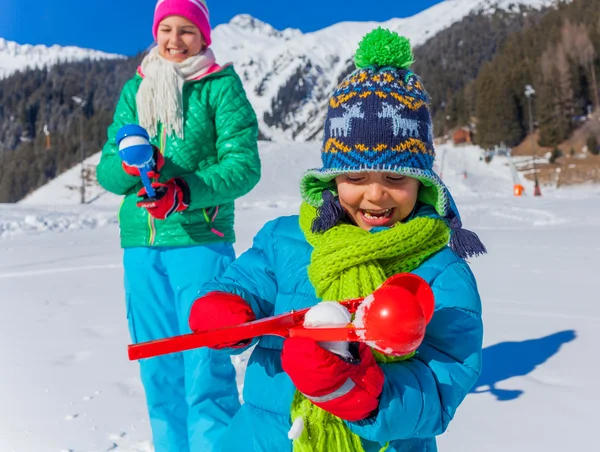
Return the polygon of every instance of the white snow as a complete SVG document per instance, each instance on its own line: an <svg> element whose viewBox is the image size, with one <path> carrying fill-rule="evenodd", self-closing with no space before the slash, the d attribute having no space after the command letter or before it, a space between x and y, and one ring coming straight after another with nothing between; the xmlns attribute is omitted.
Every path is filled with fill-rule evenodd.
<svg viewBox="0 0 600 452"><path fill-rule="evenodd" d="M346 326L351 321L351 316L347 308L337 302L329 301L323 301L314 306L305 314L304 323L304 327L321 327L327 325L342 325Z"/></svg>
<svg viewBox="0 0 600 452"><path fill-rule="evenodd" d="M4 39L0 37L0 79L7 77L17 71L29 68L43 68L46 66L52 66L60 62L72 62L86 60L120 59L125 57L121 55L108 53L90 49L85 49L72 46L63 46L53 45L49 47L44 45L39 45L21 44Z"/></svg>
<svg viewBox="0 0 600 452"><path fill-rule="evenodd" d="M304 321L304 327L311 328L346 327L351 321L351 315L347 308L337 302L331 301L323 301L314 306L305 314ZM323 341L317 343L322 347L337 355L351 359L352 355L349 350L349 343L340 341Z"/></svg>
<svg viewBox="0 0 600 452"><path fill-rule="evenodd" d="M290 429L288 433L288 437L291 441L292 440L298 439L301 435L304 429L304 422L303 418L300 416L294 420Z"/></svg>
<svg viewBox="0 0 600 452"><path fill-rule="evenodd" d="M357 330L357 334L361 339L365 339L365 313L370 309L373 302L375 298L373 294L370 294L360 303L355 313L354 319L352 323Z"/></svg>
<svg viewBox="0 0 600 452"><path fill-rule="evenodd" d="M367 329L365 322L367 315L375 300L375 294L371 294L366 297L356 310L354 319L352 323L354 326L357 336L365 343L372 348L386 354L390 354L394 351L390 348L382 349L378 344L378 342L374 341L366 340Z"/></svg>
<svg viewBox="0 0 600 452"><path fill-rule="evenodd" d="M446 434L439 438L440 450L447 452L524 452L537 451L552 452L593 447L599 394L597 348L600 341L600 305L596 286L600 247L600 189L596 186L562 189L542 187L542 197L532 197L532 185L526 181L527 196L514 198L510 169L503 158L495 158L489 165L479 160L481 151L474 146L456 148L446 145L438 147L438 156L446 152L444 177L457 199L466 227L478 232L490 253L471 262L482 295L485 327L484 372L475 393L468 395ZM95 202L82 207L66 186L77 185L79 169L75 168L17 205L0 205L0 269L2 368L0 375L0 451L150 451L151 439L137 364L127 361L128 336L124 302L121 259L116 215L120 199L94 188ZM259 144L264 168L260 185L237 203L237 253L248 248L255 233L268 219L296 212L299 205L298 181L304 168L319 166L319 143L264 143ZM246 356L235 357L241 382Z"/></svg>

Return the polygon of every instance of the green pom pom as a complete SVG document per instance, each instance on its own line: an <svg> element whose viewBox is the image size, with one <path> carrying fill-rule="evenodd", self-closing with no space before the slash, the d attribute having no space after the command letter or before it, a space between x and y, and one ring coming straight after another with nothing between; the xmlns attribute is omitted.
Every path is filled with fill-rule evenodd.
<svg viewBox="0 0 600 452"><path fill-rule="evenodd" d="M371 66L383 67L384 66L390 66L402 69L408 69L414 61L411 45L409 39L392 31L379 27L364 36L360 43L354 59L357 68L361 69Z"/></svg>

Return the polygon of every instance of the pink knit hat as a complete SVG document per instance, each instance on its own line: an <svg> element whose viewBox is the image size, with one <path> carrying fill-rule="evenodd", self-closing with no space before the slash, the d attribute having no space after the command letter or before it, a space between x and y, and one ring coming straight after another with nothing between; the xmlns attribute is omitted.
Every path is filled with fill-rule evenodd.
<svg viewBox="0 0 600 452"><path fill-rule="evenodd" d="M169 16L175 15L184 17L196 25L202 34L207 46L211 45L211 28L209 20L209 12L205 0L158 0L155 10L152 32L156 40L158 27L161 21L165 18Z"/></svg>

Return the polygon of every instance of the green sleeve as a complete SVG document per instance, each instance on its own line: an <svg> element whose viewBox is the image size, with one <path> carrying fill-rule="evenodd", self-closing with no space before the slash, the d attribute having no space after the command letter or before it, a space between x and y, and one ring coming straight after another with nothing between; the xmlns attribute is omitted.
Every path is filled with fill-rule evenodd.
<svg viewBox="0 0 600 452"><path fill-rule="evenodd" d="M134 188L140 181L139 176L132 176L125 173L122 167L122 162L118 154L118 148L115 138L118 131L123 125L137 123L136 116L136 104L135 95L137 91L137 83L134 78L126 83L123 89L115 111L113 122L109 127L107 132L108 138L106 143L103 148L100 162L97 168L97 178L100 185L105 189L110 192L120 195L126 194Z"/></svg>
<svg viewBox="0 0 600 452"><path fill-rule="evenodd" d="M218 163L195 173L183 176L190 189L191 201L189 209L204 208L231 202L247 193L258 183L261 173L257 142L258 134L258 126L255 112L247 98L241 80L236 76L216 80L209 96L209 101L215 112L216 147Z"/></svg>

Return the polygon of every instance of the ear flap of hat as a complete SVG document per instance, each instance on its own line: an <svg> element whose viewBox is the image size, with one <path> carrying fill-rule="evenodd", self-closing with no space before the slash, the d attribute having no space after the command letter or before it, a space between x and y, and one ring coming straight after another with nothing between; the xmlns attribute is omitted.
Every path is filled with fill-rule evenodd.
<svg viewBox="0 0 600 452"><path fill-rule="evenodd" d="M303 199L311 206L318 208L323 204L323 192L326 190L330 191L334 196L337 196L337 185L334 178L339 174L335 173L325 174L320 174L316 171L310 170L304 174L300 183L300 189Z"/></svg>
<svg viewBox="0 0 600 452"><path fill-rule="evenodd" d="M430 205L435 208L437 208L438 202L438 191L435 185L428 181L421 180L421 186L419 190L418 196L418 200L424 204Z"/></svg>

